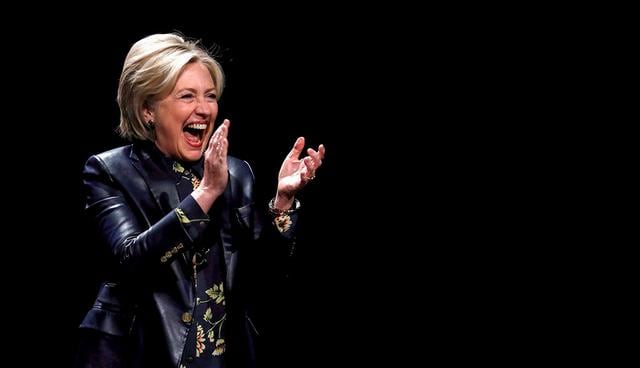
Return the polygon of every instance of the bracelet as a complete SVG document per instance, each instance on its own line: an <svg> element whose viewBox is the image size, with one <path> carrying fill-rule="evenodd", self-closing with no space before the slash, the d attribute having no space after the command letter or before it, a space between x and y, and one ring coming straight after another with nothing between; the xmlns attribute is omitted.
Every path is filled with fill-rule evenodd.
<svg viewBox="0 0 640 368"><path fill-rule="evenodd" d="M275 198L275 197L269 201L268 206L270 212L276 216L287 215L291 214L297 211L301 206L300 202L298 199L294 199L294 203L292 208L287 210L281 210L277 208L274 206Z"/></svg>

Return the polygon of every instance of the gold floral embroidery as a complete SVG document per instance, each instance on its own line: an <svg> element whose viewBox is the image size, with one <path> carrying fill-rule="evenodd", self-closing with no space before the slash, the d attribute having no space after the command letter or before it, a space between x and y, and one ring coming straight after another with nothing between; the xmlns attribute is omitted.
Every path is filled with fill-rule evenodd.
<svg viewBox="0 0 640 368"><path fill-rule="evenodd" d="M225 305L224 294L224 287L223 283L220 283L220 285L213 285L213 287L206 290L205 293L212 299L208 299L211 300L215 299L215 303L218 304L222 303L222 305Z"/></svg>
<svg viewBox="0 0 640 368"><path fill-rule="evenodd" d="M179 163L178 162L174 162L172 167L175 173L176 172L182 174L185 170L183 166Z"/></svg>
<svg viewBox="0 0 640 368"><path fill-rule="evenodd" d="M212 354L214 356L218 356L224 353L226 345L225 344L225 340L223 339L218 339L215 344L216 346Z"/></svg>
<svg viewBox="0 0 640 368"><path fill-rule="evenodd" d="M203 353L206 347L205 345L204 330L202 326L203 325L197 325L196 346L196 357L199 357L201 353Z"/></svg>
<svg viewBox="0 0 640 368"><path fill-rule="evenodd" d="M200 180L194 175L192 175L191 178L191 182L194 190L199 186L200 182Z"/></svg>
<svg viewBox="0 0 640 368"><path fill-rule="evenodd" d="M180 222L180 223L187 224L194 222L208 222L209 220L210 219L206 218L189 219L185 213L181 208L176 208L174 211Z"/></svg>
<svg viewBox="0 0 640 368"><path fill-rule="evenodd" d="M176 162L174 162L172 166L173 171L182 175L189 179L191 182L193 189L195 189L199 186L200 182L200 179L199 179L193 174L191 170L185 169L180 163Z"/></svg>
<svg viewBox="0 0 640 368"><path fill-rule="evenodd" d="M277 228L280 232L281 233L288 231L292 223L291 218L288 214L280 214L274 218L274 221Z"/></svg>
<svg viewBox="0 0 640 368"><path fill-rule="evenodd" d="M176 207L175 212L180 222L186 224L190 223L191 221L186 215L182 209Z"/></svg>
<svg viewBox="0 0 640 368"><path fill-rule="evenodd" d="M217 320L214 320L214 316L211 308L210 307L205 310L205 312L202 319L209 325L209 329L205 332L202 328L202 336L200 333L200 329L198 329L198 333L196 341L197 349L202 337L203 347L206 341L204 337L206 333L206 338L209 342L214 343L215 347L212 352L212 355L219 356L225 352L225 341L222 337L222 329L226 319L226 313ZM222 282L218 284L215 284L204 292L211 298L204 300L197 298L195 303L198 305L212 301L217 304L225 305L224 286Z"/></svg>

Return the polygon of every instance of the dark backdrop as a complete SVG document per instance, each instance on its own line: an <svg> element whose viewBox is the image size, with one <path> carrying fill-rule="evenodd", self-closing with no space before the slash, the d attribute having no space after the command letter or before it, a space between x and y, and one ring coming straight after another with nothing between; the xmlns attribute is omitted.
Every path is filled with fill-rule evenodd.
<svg viewBox="0 0 640 368"><path fill-rule="evenodd" d="M532 107L523 108L518 86L529 86L537 68L522 68L521 61L531 58L527 40L510 36L511 27L456 10L450 13L379 10L373 15L363 9L316 9L312 14L234 20L217 11L206 18L182 22L154 21L152 15L123 15L99 22L90 17L76 17L72 23L53 16L48 26L31 25L38 35L28 36L14 30L8 33L20 48L9 47L6 88L8 139L12 139L4 172L18 195L6 197L10 216L20 224L10 230L21 236L19 243L7 242L4 251L18 250L15 260L21 271L36 275L35 283L12 276L6 286L22 290L28 313L20 305L11 314L25 317L12 319L27 336L19 341L28 352L21 356L49 365L70 363L75 345L76 330L97 289L100 259L82 214L81 169L88 156L122 144L114 132L118 119L116 93L118 78L126 52L135 41L148 34L178 30L211 46L216 43L229 83L220 102L219 119L231 118L230 153L249 161L255 169L261 196L268 199L273 193L278 166L297 136L304 135L310 145L326 144L328 157L317 179L303 194L304 220L295 275L283 303L273 356L281 367L376 365L400 366L414 364L411 353L423 358L472 359L501 356L503 344L515 344L513 330L520 328L519 317L503 322L519 302L497 303L515 288L512 270L524 262L511 254L532 232L517 231L523 221L514 210L521 206L517 185L528 180L513 171L527 166L515 149L536 126ZM499 340L487 339L487 334L500 334Z"/></svg>
<svg viewBox="0 0 640 368"><path fill-rule="evenodd" d="M93 301L100 280L101 262L90 226L83 217L81 190L81 169L88 156L124 144L114 131L119 119L116 97L118 79L126 52L135 41L151 33L180 31L189 37L201 39L205 46L214 47L227 76L227 86L221 99L218 123L225 118L231 118L230 149L232 155L245 159L253 165L258 182L259 196L266 200L274 194L278 167L297 136L305 136L309 147L323 143L327 148L327 159L314 184L306 188L302 196L304 225L301 230L296 267L289 288L279 294L279 325L272 335L272 359L282 366L304 366L308 360L330 363L341 348L346 350L352 328L345 315L358 313L346 299L352 297L348 256L353 248L351 236L340 238L338 233L351 231L348 218L357 205L348 201L342 185L350 185L344 175L350 164L346 158L349 140L342 132L348 131L356 105L351 78L359 77L347 71L356 67L345 53L350 52L346 43L318 35L301 42L289 32L267 29L243 35L235 28L195 26L186 24L129 26L106 33L97 26L84 27L85 35L90 41L59 43L51 50L54 60L46 81L55 87L46 98L56 102L48 106L52 124L46 124L40 145L44 151L42 172L48 179L48 191L63 193L52 197L46 226L53 244L48 250L48 261L56 263L55 287L42 290L56 299L55 313L56 332L68 336L55 341L55 360L66 366L72 358L78 324Z"/></svg>

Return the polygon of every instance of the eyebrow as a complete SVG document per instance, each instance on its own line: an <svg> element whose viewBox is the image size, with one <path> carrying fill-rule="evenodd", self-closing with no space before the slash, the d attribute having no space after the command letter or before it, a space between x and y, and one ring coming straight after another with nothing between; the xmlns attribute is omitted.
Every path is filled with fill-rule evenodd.
<svg viewBox="0 0 640 368"><path fill-rule="evenodd" d="M177 90L176 92L187 91L189 91L195 93L198 91L196 89L187 87L188 88L182 88ZM205 93L212 92L217 92L217 88L216 87L212 87L214 88L207 89L204 91Z"/></svg>

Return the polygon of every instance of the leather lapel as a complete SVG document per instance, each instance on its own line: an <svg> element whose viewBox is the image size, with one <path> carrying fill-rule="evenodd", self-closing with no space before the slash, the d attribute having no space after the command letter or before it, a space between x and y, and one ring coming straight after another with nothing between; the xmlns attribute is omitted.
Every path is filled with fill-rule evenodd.
<svg viewBox="0 0 640 368"><path fill-rule="evenodd" d="M225 285L228 290L232 290L234 285L234 279L236 264L236 250L233 244L232 237L232 220L231 215L234 208L234 204L231 191L231 181L233 177L230 174L228 184L222 197L224 200L224 204L220 212L221 220L220 238L222 242L226 269L226 277L227 285Z"/></svg>
<svg viewBox="0 0 640 368"><path fill-rule="evenodd" d="M132 150L132 164L144 179L158 206L164 215L178 206L180 202L176 186L175 175L168 173L166 169L159 163L154 162L151 158L149 154L141 150Z"/></svg>
<svg viewBox="0 0 640 368"><path fill-rule="evenodd" d="M171 211L178 206L180 202L176 184L175 176L159 164L153 161L148 153L140 149L134 149L131 154L132 164L144 179L151 192L158 207L163 215ZM221 221L220 234L220 238L222 242L226 269L226 288L232 291L234 284L234 276L237 263L237 254L232 239L232 213L236 205L233 200L231 180L233 180L233 176L229 174L229 181L222 198L224 202L220 204L220 208L214 205L209 214L211 218L215 218L216 214L216 207L219 209L218 215ZM190 262L190 252L183 252L184 260L188 265Z"/></svg>
<svg viewBox="0 0 640 368"><path fill-rule="evenodd" d="M138 146L134 145L135 149L131 153L130 157L133 165L143 178L152 195L159 210L158 215L154 223L178 206L180 202L176 184L176 180L175 176L159 163L154 161L149 154ZM181 256L185 274L190 272L192 252L190 251L181 252Z"/></svg>

